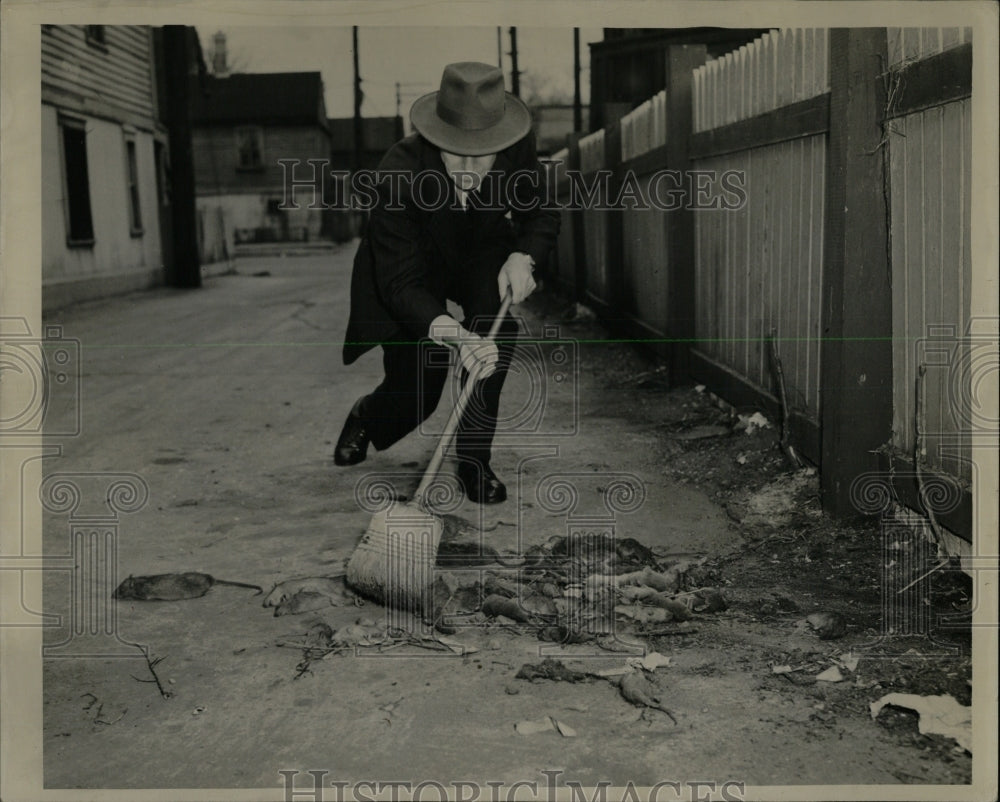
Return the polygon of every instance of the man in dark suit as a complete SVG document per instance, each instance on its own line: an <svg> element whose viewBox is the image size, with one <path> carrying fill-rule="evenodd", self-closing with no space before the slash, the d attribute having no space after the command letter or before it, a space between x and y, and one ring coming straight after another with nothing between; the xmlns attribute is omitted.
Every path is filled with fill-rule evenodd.
<svg viewBox="0 0 1000 802"><path fill-rule="evenodd" d="M489 467L500 394L513 351L518 326L508 314L494 343L481 338L489 329L509 287L515 305L534 291L533 267L542 264L558 237L559 213L547 205L547 178L537 160L529 110L519 99L504 91L502 71L485 63L465 62L446 66L439 91L418 98L409 115L415 132L389 149L371 186L372 210L353 267L350 316L343 355L347 365L378 343L382 347L385 376L379 387L353 404L334 452L336 465L353 465L365 459L369 442L381 451L408 434L434 411L448 375L449 349L455 349L466 377L476 371L481 379L460 424L455 443L459 480L469 499L486 504L505 501L507 488ZM461 324L446 312L446 299L461 305L464 317Z"/></svg>

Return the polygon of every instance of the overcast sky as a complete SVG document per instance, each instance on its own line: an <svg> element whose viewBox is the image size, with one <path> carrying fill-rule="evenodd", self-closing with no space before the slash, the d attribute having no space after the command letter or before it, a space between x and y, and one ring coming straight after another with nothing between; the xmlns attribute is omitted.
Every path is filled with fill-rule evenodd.
<svg viewBox="0 0 1000 802"><path fill-rule="evenodd" d="M407 27L403 28L363 27L359 29L360 72L365 96L361 111L364 116L388 116L396 113L396 82L402 83L402 115L407 118L410 105L418 95L437 89L444 64L467 60L498 63L497 27ZM351 27L307 28L244 27L228 25L221 28L226 35L229 64L242 72L321 71L325 89L327 112L329 117L350 117L353 113ZM533 86L546 95L559 92L571 103L573 94L573 29L517 28L519 69L522 73L522 95ZM601 28L585 28L581 29L582 95L585 104L589 95L589 42L602 40ZM510 88L509 28L504 27L501 36L503 67ZM196 26L206 55L210 50L218 27Z"/></svg>

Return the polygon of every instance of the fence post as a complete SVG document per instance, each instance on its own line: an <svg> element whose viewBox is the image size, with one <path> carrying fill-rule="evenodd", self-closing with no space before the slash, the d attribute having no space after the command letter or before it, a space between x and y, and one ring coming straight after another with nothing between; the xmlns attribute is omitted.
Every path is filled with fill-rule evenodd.
<svg viewBox="0 0 1000 802"><path fill-rule="evenodd" d="M892 420L892 309L887 225L888 215L884 178L886 155L881 120L887 99L882 76L887 67L887 40L885 28L832 29L830 33L830 122L825 226L821 361L821 487L824 508L836 516L853 518L860 514L849 493L855 477L877 468L877 457L872 452L890 439Z"/></svg>
<svg viewBox="0 0 1000 802"><path fill-rule="evenodd" d="M695 237L693 212L685 204L666 213L668 318L665 329L670 343L670 386L676 386L689 380L690 350L695 333ZM706 62L706 45L671 45L666 55L666 147L668 169L686 174L690 167L689 143L693 125L693 71Z"/></svg>
<svg viewBox="0 0 1000 802"><path fill-rule="evenodd" d="M608 320L617 331L623 331L622 325L626 320L624 300L624 251L623 214L621 209L614 208L614 202L621 190L622 180L621 170L622 156L621 146L622 138L620 119L614 119L605 126L604 153L604 169L610 171L611 175L608 185L609 190L607 218L606 259L608 285L606 301L610 310L618 313L618 320Z"/></svg>
<svg viewBox="0 0 1000 802"><path fill-rule="evenodd" d="M586 264L586 241L584 233L583 210L581 205L575 203L570 205L568 217L571 228L571 239L573 247L574 270L573 277L573 296L575 301L584 303L586 299L586 285L587 281ZM567 166L569 174L579 176L581 167L580 141L581 137L581 132L573 132L568 135L568 151Z"/></svg>

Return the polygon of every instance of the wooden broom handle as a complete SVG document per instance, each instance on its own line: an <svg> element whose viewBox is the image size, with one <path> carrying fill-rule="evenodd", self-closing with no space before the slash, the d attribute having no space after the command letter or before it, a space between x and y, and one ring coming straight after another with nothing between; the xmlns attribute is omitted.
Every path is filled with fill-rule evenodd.
<svg viewBox="0 0 1000 802"><path fill-rule="evenodd" d="M469 375L452 412L444 428L442 436L414 495L414 499L418 504L423 505L423 498L428 488L435 478L441 466L446 451L454 438L461 418L466 408L477 381L478 370L475 375ZM512 302L512 290L508 287L500 308L485 339L490 341L495 338Z"/></svg>

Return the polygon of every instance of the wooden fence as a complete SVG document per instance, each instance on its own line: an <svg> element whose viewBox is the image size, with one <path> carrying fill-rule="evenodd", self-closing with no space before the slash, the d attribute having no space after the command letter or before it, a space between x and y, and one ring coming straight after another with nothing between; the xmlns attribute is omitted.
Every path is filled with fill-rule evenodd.
<svg viewBox="0 0 1000 802"><path fill-rule="evenodd" d="M609 170L611 199L626 190L647 199L664 170L688 174L685 208L566 208L554 276L622 333L635 337L667 358L675 381L696 379L736 405L761 406L776 419L780 413L768 341L772 336L781 360L794 442L821 470L824 505L834 513L858 514L855 483L870 472L892 475L894 497L917 509L913 457L916 376L920 363L928 365L924 385L927 467L962 481L961 502L946 514L944 524L967 539L971 536L970 449L964 402L969 398L969 260L971 33L968 29L777 29L719 59L706 61L704 46L669 46L667 88L603 130L575 139L554 158L587 177ZM708 175L700 202L690 181ZM559 199L571 200L569 179L560 179Z"/></svg>
<svg viewBox="0 0 1000 802"><path fill-rule="evenodd" d="M738 209L703 210L696 215L696 353L716 366L735 373L762 393L771 392L773 372L767 342L773 335L776 352L782 363L789 406L816 430L819 425L820 326L826 160L826 134L786 129L784 141L755 144L754 132L738 141L705 148L694 162L700 171L743 176L746 202ZM695 133L718 129L791 107L801 111L823 107L806 102L828 93L828 32L824 28L774 31L724 57L707 63L693 72ZM813 433L810 451L818 452L818 433Z"/></svg>

